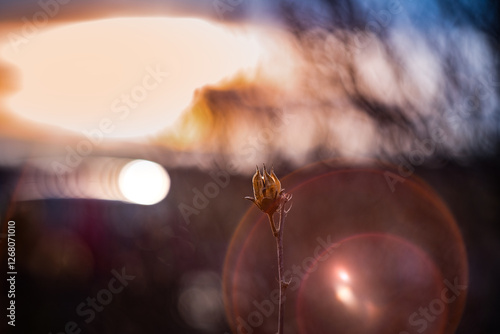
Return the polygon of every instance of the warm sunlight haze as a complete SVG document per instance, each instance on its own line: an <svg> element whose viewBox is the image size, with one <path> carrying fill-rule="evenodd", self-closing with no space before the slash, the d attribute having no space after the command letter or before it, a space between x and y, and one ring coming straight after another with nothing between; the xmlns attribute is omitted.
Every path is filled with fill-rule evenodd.
<svg viewBox="0 0 500 334"><path fill-rule="evenodd" d="M241 71L255 67L259 57L259 46L253 37L221 27L200 19L176 18L116 18L67 24L40 31L30 38L8 43L0 48L2 59L11 64L19 77L19 90L7 98L7 105L11 112L32 120L82 133L89 133L98 128L107 137L140 137L154 134L171 125L191 102L195 90L205 85L216 83Z"/></svg>

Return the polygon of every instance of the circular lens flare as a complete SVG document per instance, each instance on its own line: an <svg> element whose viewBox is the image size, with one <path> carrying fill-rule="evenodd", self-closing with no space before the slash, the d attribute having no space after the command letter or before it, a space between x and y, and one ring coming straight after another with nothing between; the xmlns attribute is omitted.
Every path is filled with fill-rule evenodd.
<svg viewBox="0 0 500 334"><path fill-rule="evenodd" d="M429 304L441 296L440 292L445 287L439 270L431 259L420 249L404 239L387 234L365 234L351 237L340 241L341 246L336 248L322 263L318 263L317 270L306 273L299 290L296 313L301 333L319 333L342 332L347 328L353 333L372 333L372 329L382 333L398 333L422 328L418 326L412 329L411 323L419 323L421 317L418 313L422 305ZM426 324L426 333L440 333L447 318L448 307L447 306L432 313L433 321ZM331 271L340 267L348 267L352 277L348 282L344 281L346 270L339 271L339 275L333 276L333 286ZM331 294L326 294L324 289L330 285Z"/></svg>
<svg viewBox="0 0 500 334"><path fill-rule="evenodd" d="M395 171L388 165L386 169L361 166L345 168L345 164L329 164L317 163L282 179L283 187L293 195L293 207L286 219L284 237L285 280L291 280L287 290L284 319L286 328L297 333L388 333L421 332L429 334L451 334L456 330L465 304L466 290L453 298L448 290L444 295L450 303L441 299L444 284L467 285L468 275L465 248L458 227L446 206L428 185L416 178L406 178L393 192L387 181L384 173ZM224 295L227 315L234 333L246 332L267 333L276 331L278 307L277 295L276 246L265 215L251 207L238 226L227 253L224 269ZM427 308L431 314L421 314Z"/></svg>
<svg viewBox="0 0 500 334"><path fill-rule="evenodd" d="M165 198L170 188L170 177L162 166L154 162L143 160L135 160L125 165L120 172L119 177L119 187L125 198L131 202L139 204L148 205L156 204Z"/></svg>

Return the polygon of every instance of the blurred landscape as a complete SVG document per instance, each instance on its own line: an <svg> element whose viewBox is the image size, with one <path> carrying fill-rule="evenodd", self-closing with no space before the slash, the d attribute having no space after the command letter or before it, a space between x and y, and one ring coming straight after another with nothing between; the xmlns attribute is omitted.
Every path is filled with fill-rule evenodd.
<svg viewBox="0 0 500 334"><path fill-rule="evenodd" d="M243 198L252 195L251 179L256 165L273 167L285 190L294 196L285 231L285 266L298 283L287 298L285 333L498 333L500 326L495 315L500 309L500 221L499 4L494 1L401 0L229 1L17 1L0 0L0 211L2 227L0 266L5 273L1 291L0 306L4 311L11 305L8 242L11 221L15 221L15 328L6 316L0 324L1 333L275 333L277 313L271 292L277 287L276 249L264 214ZM338 267L350 274L337 277ZM324 260L315 253L320 244Z"/></svg>

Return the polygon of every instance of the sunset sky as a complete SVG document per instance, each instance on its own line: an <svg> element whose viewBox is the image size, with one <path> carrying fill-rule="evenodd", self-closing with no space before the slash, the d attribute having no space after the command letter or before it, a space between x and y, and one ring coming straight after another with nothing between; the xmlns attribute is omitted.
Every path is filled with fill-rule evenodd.
<svg viewBox="0 0 500 334"><path fill-rule="evenodd" d="M148 2L140 6L109 1L94 4L75 1L63 5L48 1L46 7L4 1L0 28L3 32L1 111L5 133L10 136L48 141L56 150L59 135L79 138L102 134L104 139L124 139L161 145L169 149L201 153L227 154L240 163L245 141L254 134L270 137L255 158L265 159L280 152L290 161L300 164L315 150L327 156L387 158L412 150L419 142L434 141L446 156L461 157L472 153L491 154L492 139L498 137L497 93L498 79L493 70L498 55L493 37L483 27L494 23L482 7L477 7L471 12L485 18L482 22L467 17L455 7L457 14L445 11L445 4L428 1L417 6L396 1L373 1L369 10L359 3L359 19L343 16L334 32L328 25L328 14L321 15L318 23L309 20L329 5L316 0L302 10L301 3L234 2L231 6L215 0L210 7L205 1L177 2ZM284 127L262 128L262 119L277 119ZM296 18L281 15L288 6L294 9ZM463 13L473 9L472 4L462 2ZM295 25L303 31L298 35L288 28ZM356 29L343 28L351 20ZM11 19L16 15L21 16L21 22Z"/></svg>

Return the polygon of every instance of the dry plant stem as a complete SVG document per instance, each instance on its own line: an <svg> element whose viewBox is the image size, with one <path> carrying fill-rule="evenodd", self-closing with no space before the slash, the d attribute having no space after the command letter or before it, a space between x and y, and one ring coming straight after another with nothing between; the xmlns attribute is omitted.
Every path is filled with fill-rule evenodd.
<svg viewBox="0 0 500 334"><path fill-rule="evenodd" d="M278 267L280 289L278 323L278 334L283 334L284 311L285 295L286 289L290 282L284 282L284 275L283 246L283 232L284 222L286 215L291 208L285 209L285 205L292 197L292 195L285 193L281 187L281 183L274 173L273 168L270 175L264 166L262 175L256 166L256 171L252 179L254 197L244 197L252 201L261 211L267 213L273 234L276 240L277 247ZM279 210L279 223L277 227L274 221L274 214Z"/></svg>
<svg viewBox="0 0 500 334"><path fill-rule="evenodd" d="M273 234L275 237L279 237L278 236L277 228L276 228L273 216L273 214L268 214L268 216L270 223Z"/></svg>
<svg viewBox="0 0 500 334"><path fill-rule="evenodd" d="M284 312L284 308L286 288L288 287L289 283L284 281L284 271L283 248L283 232L284 222L286 215L285 205L289 198L287 195L283 196L279 211L279 224L277 227L274 225L274 221L271 215L269 215L270 222L273 230L273 233L276 239L277 248L278 266L279 277L280 291L279 302L278 325L278 334L283 334Z"/></svg>

